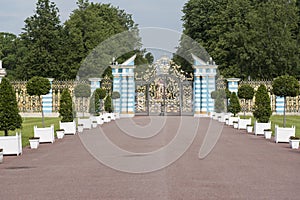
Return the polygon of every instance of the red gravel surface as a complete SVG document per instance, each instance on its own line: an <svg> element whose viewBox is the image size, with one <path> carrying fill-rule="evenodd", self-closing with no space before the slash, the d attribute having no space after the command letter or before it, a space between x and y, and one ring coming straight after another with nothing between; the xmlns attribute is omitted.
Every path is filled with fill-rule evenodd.
<svg viewBox="0 0 300 200"><path fill-rule="evenodd" d="M0 166L0 179L1 183L0 200L35 199L74 199L135 200L194 199L276 199L300 199L300 150L292 150L287 143L276 144L272 141L266 140L261 136L255 136L243 130L237 130L227 126L223 127L221 136L213 149L205 159L198 159L199 150L207 133L209 124L216 127L221 127L221 123L205 118L195 119L191 117L191 120L200 121L200 127L192 144L184 154L174 163L160 170L148 173L136 174L122 172L109 168L94 158L84 146L80 138L86 134L95 135L100 133L100 128L112 142L125 150L135 152L148 152L161 148L173 139L180 120L180 117L168 117L165 126L160 133L146 140L133 138L123 133L114 121L90 130L86 130L80 135L67 135L61 140L56 140L54 144L41 144L37 150L25 148L22 156L5 156L4 161ZM146 125L150 119L146 117L135 117L135 122L140 125Z"/></svg>

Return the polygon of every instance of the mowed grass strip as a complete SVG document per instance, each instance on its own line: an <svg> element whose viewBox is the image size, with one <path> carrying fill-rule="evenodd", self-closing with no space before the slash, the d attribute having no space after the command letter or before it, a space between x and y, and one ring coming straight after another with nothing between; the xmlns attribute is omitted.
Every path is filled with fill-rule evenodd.
<svg viewBox="0 0 300 200"><path fill-rule="evenodd" d="M33 128L36 124L38 127L42 127L42 118L29 118L25 117L27 118L22 118L23 120L22 127L21 129L17 129L14 131L9 131L9 135L15 135L16 133L17 132L22 133L22 147L29 146L29 138L34 136L34 132ZM60 129L59 128L59 124L60 118L47 118L46 116L45 121L45 126L48 127L53 124L54 124L54 130ZM1 131L0 133L3 137L4 133L5 132Z"/></svg>

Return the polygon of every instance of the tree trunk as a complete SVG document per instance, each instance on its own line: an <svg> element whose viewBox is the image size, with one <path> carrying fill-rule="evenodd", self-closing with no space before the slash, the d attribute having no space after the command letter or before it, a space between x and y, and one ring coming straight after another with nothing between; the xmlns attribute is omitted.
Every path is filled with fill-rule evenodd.
<svg viewBox="0 0 300 200"><path fill-rule="evenodd" d="M82 98L82 114L83 116L82 117L84 118L84 114L85 108L84 110L84 105L83 96Z"/></svg>
<svg viewBox="0 0 300 200"><path fill-rule="evenodd" d="M284 97L284 113L283 111L284 116L283 123L283 127L287 126L286 125L286 97Z"/></svg>
<svg viewBox="0 0 300 200"><path fill-rule="evenodd" d="M246 99L244 99L244 119L246 115L245 116L246 110Z"/></svg>
<svg viewBox="0 0 300 200"><path fill-rule="evenodd" d="M41 97L39 97L39 100L41 105L42 119L42 124L43 128L45 128L44 115L43 109L43 105L41 99Z"/></svg>
<svg viewBox="0 0 300 200"><path fill-rule="evenodd" d="M5 136L8 136L8 130L4 130Z"/></svg>

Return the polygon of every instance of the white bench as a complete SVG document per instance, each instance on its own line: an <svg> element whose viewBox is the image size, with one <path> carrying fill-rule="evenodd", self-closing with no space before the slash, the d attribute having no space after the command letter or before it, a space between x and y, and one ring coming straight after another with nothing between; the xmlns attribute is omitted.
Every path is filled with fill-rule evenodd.
<svg viewBox="0 0 300 200"><path fill-rule="evenodd" d="M274 138L276 143L281 142L289 142L289 138L292 136L295 136L295 126L290 127L292 128L288 128L278 127L276 124L275 127L275 138Z"/></svg>
<svg viewBox="0 0 300 200"><path fill-rule="evenodd" d="M86 119L82 119L78 118L78 124L83 124L83 128L86 129L91 129L92 127L92 122L90 118Z"/></svg>
<svg viewBox="0 0 300 200"><path fill-rule="evenodd" d="M36 127L38 126L34 126L34 137L38 137L40 138L39 142L41 143L45 142L49 142L53 143L55 141L54 132L54 125L49 126L51 127L39 128Z"/></svg>
<svg viewBox="0 0 300 200"><path fill-rule="evenodd" d="M238 129L246 129L247 125L251 125L251 118L247 119L240 119L239 117L238 122Z"/></svg>
<svg viewBox="0 0 300 200"><path fill-rule="evenodd" d="M22 141L21 132L19 135L17 132L15 136L1 136L0 139L0 148L4 149L3 150L3 155L12 155L16 154L17 155L21 155L22 153Z"/></svg>
<svg viewBox="0 0 300 200"><path fill-rule="evenodd" d="M60 129L64 129L65 133L64 131L64 134L71 134L75 135L76 133L76 125L75 121L69 122L61 122L60 120L59 125L60 123Z"/></svg>

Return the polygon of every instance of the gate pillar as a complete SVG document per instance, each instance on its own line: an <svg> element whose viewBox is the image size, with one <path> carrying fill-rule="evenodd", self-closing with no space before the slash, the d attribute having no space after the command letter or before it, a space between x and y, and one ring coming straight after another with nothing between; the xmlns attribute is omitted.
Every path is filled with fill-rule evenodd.
<svg viewBox="0 0 300 200"><path fill-rule="evenodd" d="M134 72L135 64L134 66L134 61L136 57L136 55L134 55L134 56L130 58L123 63L121 64L117 64L117 63L111 66L112 70L113 77L113 91L116 91L120 93L120 99L113 100L113 104L115 111L120 113L120 117L133 117L135 114L135 91Z"/></svg>
<svg viewBox="0 0 300 200"><path fill-rule="evenodd" d="M194 117L198 117L207 116L210 112L214 111L214 101L211 97L211 92L216 90L216 71L218 66L211 60L207 63L202 60L196 56L192 55L194 62L193 68L194 70Z"/></svg>

